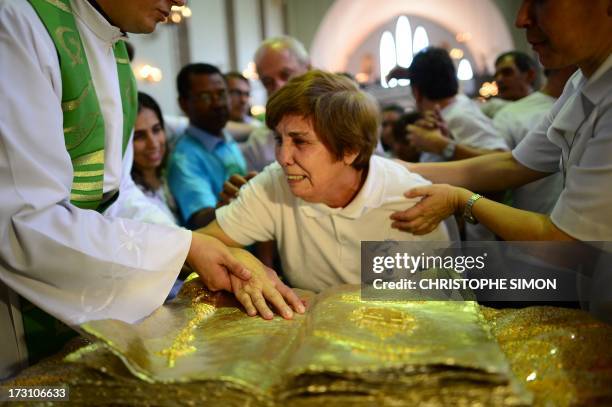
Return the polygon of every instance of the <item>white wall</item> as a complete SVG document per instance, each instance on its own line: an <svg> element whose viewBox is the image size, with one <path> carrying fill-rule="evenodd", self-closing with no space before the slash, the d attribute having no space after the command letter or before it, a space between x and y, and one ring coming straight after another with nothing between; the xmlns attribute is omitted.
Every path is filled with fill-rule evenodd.
<svg viewBox="0 0 612 407"><path fill-rule="evenodd" d="M176 114L178 107L176 103L175 78L177 70L176 63L178 56L175 56L176 51L175 46L175 27L167 25L163 25L157 28L155 33L147 35L142 34L138 35L132 34L129 35L129 42L133 44L135 48L135 57L132 63L133 68L136 69L146 64L158 67L162 72L162 80L157 83L152 83L138 80L138 89L149 94L157 100L165 114Z"/></svg>
<svg viewBox="0 0 612 407"><path fill-rule="evenodd" d="M205 62L218 66L222 73L232 69L241 71L246 68L247 63L252 60L255 51L261 40L260 14L258 8L258 0L192 0L188 4L192 11L192 17L188 19L191 62ZM165 115L180 115L180 109L176 101L177 97L175 81L176 76L181 67L179 61L177 27L169 24L160 24L154 34L144 35L130 35L130 42L135 46L136 56L133 62L134 69L146 64L161 68L163 76L159 83L138 81L139 90L149 93L157 100ZM264 11L266 19L266 32L268 36L282 34L282 0L264 0ZM226 1L234 1L234 12L237 66L230 67L230 50L227 30ZM261 87L257 82L254 86L255 93L259 96Z"/></svg>
<svg viewBox="0 0 612 407"><path fill-rule="evenodd" d="M189 32L192 62L203 62L215 65L222 71L229 69L229 50L227 34L225 0L198 0L189 2L189 6L192 10L193 14L189 22ZM255 2L255 0L246 0L249 2Z"/></svg>
<svg viewBox="0 0 612 407"><path fill-rule="evenodd" d="M260 15L257 1L232 0L234 3L234 17L235 25L237 70L241 72L246 69L249 62L253 60L253 56L255 51L262 40L261 36Z"/></svg>

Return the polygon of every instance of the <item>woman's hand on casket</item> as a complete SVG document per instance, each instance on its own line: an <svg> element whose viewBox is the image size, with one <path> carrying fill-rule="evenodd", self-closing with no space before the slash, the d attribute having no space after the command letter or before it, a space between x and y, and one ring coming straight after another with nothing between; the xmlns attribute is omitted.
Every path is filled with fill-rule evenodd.
<svg viewBox="0 0 612 407"><path fill-rule="evenodd" d="M264 265L248 251L236 248L230 248L231 253L243 264L248 268L251 273L251 278L246 280L230 275L232 291L238 300L244 307L248 315L253 316L259 314L265 319L272 319L274 315L268 304L269 302L284 319L293 319L293 312L291 308L299 313L303 313L305 308L302 302L292 289L285 285L278 277L274 271Z"/></svg>

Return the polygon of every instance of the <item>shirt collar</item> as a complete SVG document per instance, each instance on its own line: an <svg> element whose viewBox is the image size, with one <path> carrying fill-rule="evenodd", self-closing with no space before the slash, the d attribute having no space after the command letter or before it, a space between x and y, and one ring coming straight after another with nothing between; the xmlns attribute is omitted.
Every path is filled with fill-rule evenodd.
<svg viewBox="0 0 612 407"><path fill-rule="evenodd" d="M612 82L612 55L611 53L604 62L589 79L585 81L582 92L587 99L594 105L598 105L605 96L609 95L611 89L610 85Z"/></svg>
<svg viewBox="0 0 612 407"><path fill-rule="evenodd" d="M563 137L567 139L572 136L585 119L592 113L595 108L610 92L610 83L612 83L612 54L605 61L588 80L579 69L569 80L569 90L566 86L565 92L571 91L572 95L568 97L551 124L551 128L557 130L557 137ZM555 137L552 133L551 137Z"/></svg>
<svg viewBox="0 0 612 407"><path fill-rule="evenodd" d="M454 107L455 106L464 101L464 98L468 98L464 95L459 93L457 93L454 97L452 101L443 108L440 111L441 115L445 115L449 113Z"/></svg>
<svg viewBox="0 0 612 407"><path fill-rule="evenodd" d="M205 147L207 151L211 152L214 151L217 146L224 142L228 142L229 136L225 129L222 130L222 137L219 137L212 134L195 126L190 124L186 129L186 133L198 140Z"/></svg>
<svg viewBox="0 0 612 407"><path fill-rule="evenodd" d="M126 35L117 27L111 25L107 19L98 12L88 1L76 0L71 1L71 6L74 13L98 38L107 43L114 44L121 39L125 39Z"/></svg>
<svg viewBox="0 0 612 407"><path fill-rule="evenodd" d="M312 203L304 201L298 198L299 205L304 214L310 217L318 217L330 215L335 215L351 219L356 219L360 217L370 209L380 207L383 201L384 188L377 187L375 182L380 182L381 171L379 167L383 164L379 161L385 159L382 158L373 156L370 158L368 172L364 184L352 201L345 208L332 208L322 203Z"/></svg>

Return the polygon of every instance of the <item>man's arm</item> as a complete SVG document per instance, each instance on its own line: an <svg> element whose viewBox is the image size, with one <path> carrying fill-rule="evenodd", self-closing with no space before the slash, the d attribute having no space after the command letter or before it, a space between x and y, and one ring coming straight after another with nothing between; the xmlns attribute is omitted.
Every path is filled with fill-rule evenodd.
<svg viewBox="0 0 612 407"><path fill-rule="evenodd" d="M453 140L443 135L439 129L429 129L416 125L409 125L408 128L410 143L417 149L422 152L427 152L439 155L442 155L446 148L453 143ZM455 143L453 154L450 160L461 160L476 157L487 154L503 151L502 149L487 149L474 147L461 143Z"/></svg>
<svg viewBox="0 0 612 407"><path fill-rule="evenodd" d="M434 183L445 183L466 188L472 190L487 192L500 191L518 187L551 174L550 173L535 171L521 164L513 157L511 152L502 152L458 161L442 163L408 163L396 160L408 169L421 175Z"/></svg>

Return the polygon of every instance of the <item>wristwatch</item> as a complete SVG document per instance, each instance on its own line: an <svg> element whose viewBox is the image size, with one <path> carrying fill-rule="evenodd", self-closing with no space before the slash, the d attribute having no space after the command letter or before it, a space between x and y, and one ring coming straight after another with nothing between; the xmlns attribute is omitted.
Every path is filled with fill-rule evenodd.
<svg viewBox="0 0 612 407"><path fill-rule="evenodd" d="M455 151L457 143L453 141L450 141L444 148L441 153L442 157L446 160L452 160L455 154Z"/></svg>
<svg viewBox="0 0 612 407"><path fill-rule="evenodd" d="M477 224L478 220L473 216L472 209L473 206L478 199L482 198L482 196L476 193L474 193L468 200L465 206L463 214L463 217L466 222L473 224Z"/></svg>

